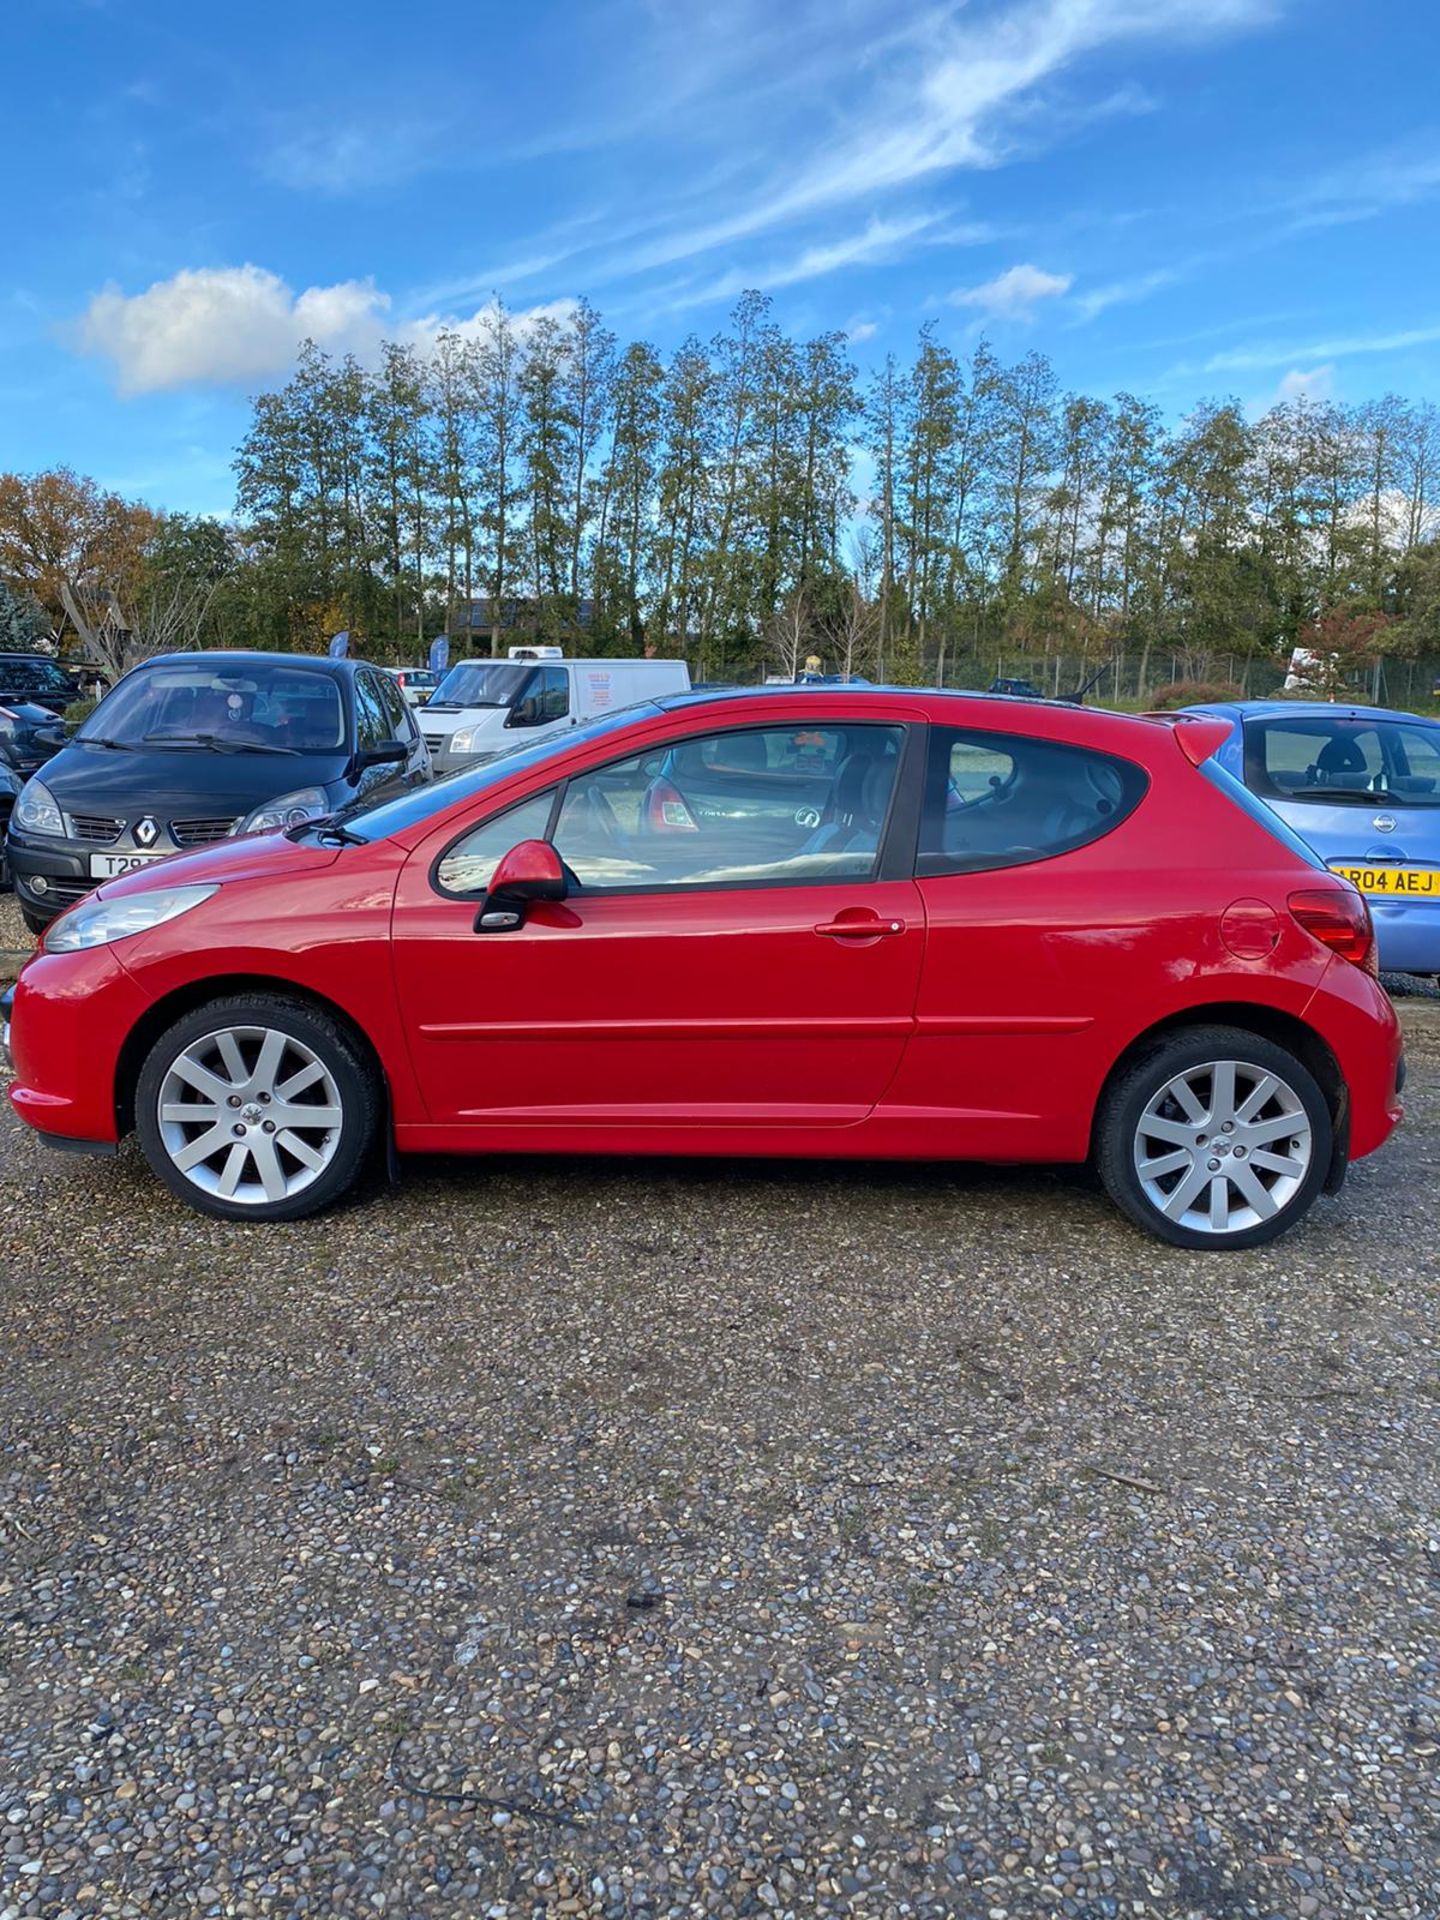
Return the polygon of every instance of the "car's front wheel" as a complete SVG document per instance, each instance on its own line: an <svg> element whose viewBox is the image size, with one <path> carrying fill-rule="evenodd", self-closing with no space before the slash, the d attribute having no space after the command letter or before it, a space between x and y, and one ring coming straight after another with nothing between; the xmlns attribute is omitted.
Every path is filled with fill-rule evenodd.
<svg viewBox="0 0 1440 1920"><path fill-rule="evenodd" d="M202 1212L229 1219L265 1221L293 1220L321 1210L352 1186L375 1140L383 1106L376 1070L344 1026L319 1009L275 995L222 998L181 1018L155 1042L143 1064L136 1088L136 1129L150 1167L178 1197Z"/></svg>
<svg viewBox="0 0 1440 1920"><path fill-rule="evenodd" d="M1307 1066L1287 1049L1243 1030L1216 1026L1180 1030L1141 1052L1118 1073L1107 1092L1097 1123L1096 1158L1102 1180L1113 1201L1135 1222L1173 1245L1208 1249L1242 1249L1269 1242L1301 1219L1321 1192L1332 1157L1332 1122L1325 1096Z"/></svg>

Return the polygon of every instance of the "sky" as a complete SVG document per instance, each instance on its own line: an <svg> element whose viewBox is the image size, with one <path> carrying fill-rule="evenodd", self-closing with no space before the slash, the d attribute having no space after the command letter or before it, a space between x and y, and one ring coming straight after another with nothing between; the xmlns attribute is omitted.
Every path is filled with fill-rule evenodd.
<svg viewBox="0 0 1440 1920"><path fill-rule="evenodd" d="M1202 398L1236 398L1253 413L1282 397L1440 396L1440 19L1424 0L846 0L404 0L254 0L227 8L174 0L8 0L0 10L0 166L9 185L0 235L0 471L67 465L161 508L224 514L233 504L232 460L255 392L284 382L301 338L372 359L386 334L423 342L500 298L519 313L589 297L623 340L646 337L662 350L719 331L743 288L770 293L777 321L798 335L843 328L862 371L911 351L923 324L963 352L983 333L1003 358L1043 350L1068 389L1141 392L1177 418Z"/></svg>

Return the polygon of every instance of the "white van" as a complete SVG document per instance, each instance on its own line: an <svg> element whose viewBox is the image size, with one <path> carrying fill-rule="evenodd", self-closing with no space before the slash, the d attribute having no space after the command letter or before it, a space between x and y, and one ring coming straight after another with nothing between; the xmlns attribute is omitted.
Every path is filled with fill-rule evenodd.
<svg viewBox="0 0 1440 1920"><path fill-rule="evenodd" d="M507 660L475 659L453 665L417 716L436 775L490 759L512 747L550 737L601 714L690 689L689 669L684 661L659 659L565 659L558 648L516 648Z"/></svg>

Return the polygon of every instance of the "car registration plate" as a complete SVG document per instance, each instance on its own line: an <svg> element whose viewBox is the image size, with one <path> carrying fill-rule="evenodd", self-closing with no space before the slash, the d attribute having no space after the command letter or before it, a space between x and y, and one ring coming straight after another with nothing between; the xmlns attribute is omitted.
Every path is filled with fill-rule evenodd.
<svg viewBox="0 0 1440 1920"><path fill-rule="evenodd" d="M160 853L136 853L108 854L94 853L89 857L91 878L102 879L117 877L165 856Z"/></svg>
<svg viewBox="0 0 1440 1920"><path fill-rule="evenodd" d="M1335 865L1332 870L1351 880L1363 893L1391 898L1412 897L1440 897L1440 868L1424 868L1395 865Z"/></svg>

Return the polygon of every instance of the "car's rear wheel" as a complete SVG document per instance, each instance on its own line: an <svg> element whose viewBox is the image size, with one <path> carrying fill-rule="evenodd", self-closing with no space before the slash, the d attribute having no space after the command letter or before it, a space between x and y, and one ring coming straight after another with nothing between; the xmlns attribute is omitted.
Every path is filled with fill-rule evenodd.
<svg viewBox="0 0 1440 1920"><path fill-rule="evenodd" d="M1301 1220L1323 1187L1332 1156L1332 1122L1325 1096L1306 1065L1287 1049L1243 1030L1216 1026L1180 1030L1144 1050L1121 1070L1107 1092L1097 1124L1096 1155L1100 1176L1113 1201L1136 1223L1174 1245L1210 1249L1241 1249L1269 1242Z"/></svg>
<svg viewBox="0 0 1440 1920"><path fill-rule="evenodd" d="M157 1040L142 1065L136 1091L136 1128L150 1167L176 1195L200 1211L223 1218L262 1221L293 1220L324 1209L353 1184L375 1140L383 1105L376 1070L344 1027L321 1010L277 996L222 998L181 1018Z"/></svg>

